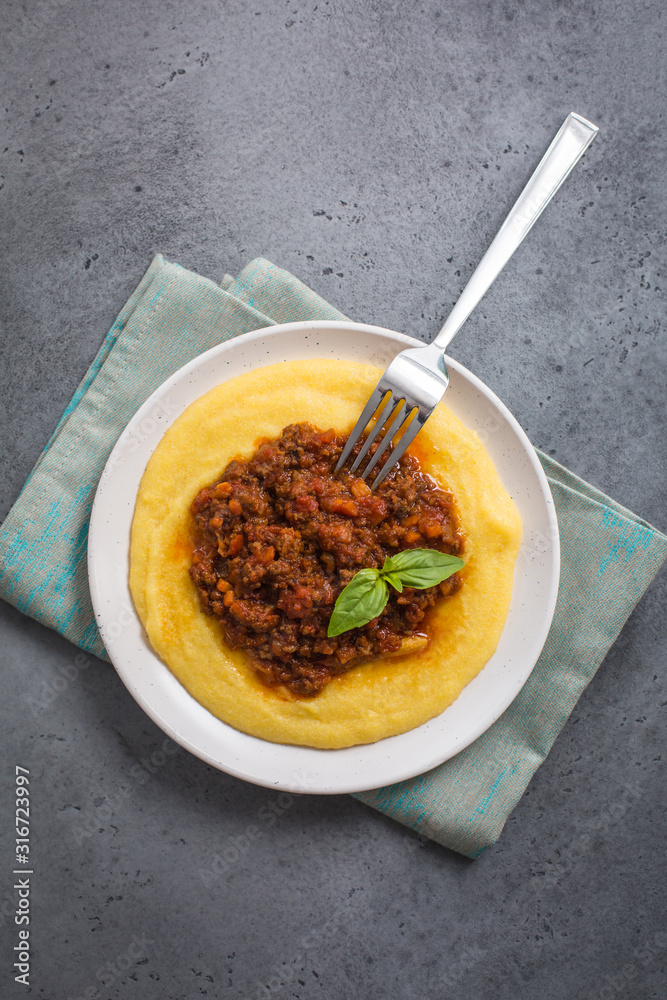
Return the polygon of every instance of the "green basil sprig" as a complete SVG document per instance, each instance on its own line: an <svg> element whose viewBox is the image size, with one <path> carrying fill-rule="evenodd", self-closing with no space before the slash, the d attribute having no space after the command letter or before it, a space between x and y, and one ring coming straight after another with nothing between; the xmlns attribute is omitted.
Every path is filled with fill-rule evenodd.
<svg viewBox="0 0 667 1000"><path fill-rule="evenodd" d="M336 602L327 630L328 637L333 637L351 629L362 626L380 615L387 603L389 596L388 584L401 593L404 586L419 589L427 589L443 581L463 567L464 563L460 558L430 549L408 549L392 557L387 557L381 569L369 568L359 571L341 592Z"/></svg>

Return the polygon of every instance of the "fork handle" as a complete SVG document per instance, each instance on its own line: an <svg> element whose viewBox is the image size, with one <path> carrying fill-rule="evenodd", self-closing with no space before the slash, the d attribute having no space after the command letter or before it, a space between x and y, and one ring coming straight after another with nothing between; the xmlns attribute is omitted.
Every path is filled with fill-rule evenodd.
<svg viewBox="0 0 667 1000"><path fill-rule="evenodd" d="M444 349L461 327L530 230L599 131L598 127L576 113L570 113L549 147L467 284L441 330L433 342L434 346Z"/></svg>

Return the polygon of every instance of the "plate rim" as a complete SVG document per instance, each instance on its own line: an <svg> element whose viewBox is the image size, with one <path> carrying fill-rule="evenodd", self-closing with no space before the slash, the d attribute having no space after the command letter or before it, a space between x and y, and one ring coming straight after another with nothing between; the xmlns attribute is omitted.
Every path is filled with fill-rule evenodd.
<svg viewBox="0 0 667 1000"><path fill-rule="evenodd" d="M230 762L223 763L204 749L199 747L167 721L135 685L127 673L127 665L118 666L107 641L103 640L113 667L129 693L154 723L183 748L218 770L257 785L291 793L328 794L355 794L404 781L426 772L454 757L486 732L513 702L531 675L544 647L555 614L560 573L560 550L558 528L554 502L545 472L527 435L509 409L485 383L456 360L446 355L445 362L499 410L522 445L542 494L550 527L552 560L548 599L533 662L520 681L512 685L509 699L471 728L462 745L444 757L436 753L430 762L406 766L387 782L339 782L335 786L305 787L301 779L269 780ZM402 346L419 346L422 342L403 333L371 324L332 320L308 320L265 327L242 334L216 345L182 365L155 389L126 424L108 458L98 484L91 511L87 556L88 579L96 624L104 617L102 596L99 590L96 568L98 537L102 527L102 510L106 488L113 476L117 461L132 433L170 388L201 367L208 359L253 341L291 333L304 333L315 330L328 330L358 332L388 339ZM375 743L330 750L287 744L277 744L294 750L327 755L345 754L368 747L381 746L384 740ZM151 455L170 426L181 414L179 413L161 429ZM238 730L221 720L215 721L246 738L260 740ZM176 680L185 698L192 698L189 692ZM151 653L166 670L170 670L150 648ZM133 604L132 613L144 630ZM208 390L203 390L189 402L188 406ZM406 733L384 739L396 740ZM132 511L136 499L132 496ZM432 719L421 726L428 726Z"/></svg>

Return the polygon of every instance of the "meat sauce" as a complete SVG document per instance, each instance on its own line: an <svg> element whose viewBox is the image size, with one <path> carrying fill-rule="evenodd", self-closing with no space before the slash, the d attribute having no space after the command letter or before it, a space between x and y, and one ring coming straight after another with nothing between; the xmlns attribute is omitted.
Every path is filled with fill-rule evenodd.
<svg viewBox="0 0 667 1000"><path fill-rule="evenodd" d="M418 459L406 454L374 493L363 480L346 472L333 473L346 439L332 430L320 431L308 423L288 425L277 440L262 442L250 459L230 461L217 482L202 489L191 505L195 524L195 547L190 574L198 590L203 611L220 620L227 646L245 650L265 684L284 685L297 695L315 695L335 676L366 660L386 654L399 654L404 640L424 633L425 615L438 599L452 596L462 585L458 573L428 590L405 588L401 594L390 587L388 603L378 619L333 638L327 638L327 628L338 594L361 568L382 566L385 557L409 548L429 548L459 556L465 547L451 495L422 471Z"/></svg>

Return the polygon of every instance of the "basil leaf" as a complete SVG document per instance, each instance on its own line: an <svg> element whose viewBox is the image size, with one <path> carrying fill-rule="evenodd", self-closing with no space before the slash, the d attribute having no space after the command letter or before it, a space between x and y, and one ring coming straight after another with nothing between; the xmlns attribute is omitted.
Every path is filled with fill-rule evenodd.
<svg viewBox="0 0 667 1000"><path fill-rule="evenodd" d="M351 629L364 625L378 616L385 608L388 598L388 585L380 576L380 571L374 568L359 571L341 592L336 602L327 630L328 637L333 637Z"/></svg>
<svg viewBox="0 0 667 1000"><path fill-rule="evenodd" d="M460 558L431 549L409 549L401 552L392 557L391 571L399 576L404 586L420 589L424 589L434 586L443 581L464 566L464 562Z"/></svg>
<svg viewBox="0 0 667 1000"><path fill-rule="evenodd" d="M384 567L381 571L381 578L387 581L395 589L400 593L403 589L403 585L400 576L394 572L388 572Z"/></svg>
<svg viewBox="0 0 667 1000"><path fill-rule="evenodd" d="M412 549L403 551L392 557L386 557L382 569L370 568L359 571L341 592L336 602L327 630L328 637L334 637L353 628L362 626L380 615L387 603L389 597L388 584L401 593L404 586L420 589L427 589L443 581L463 567L464 563L460 558L429 549Z"/></svg>

